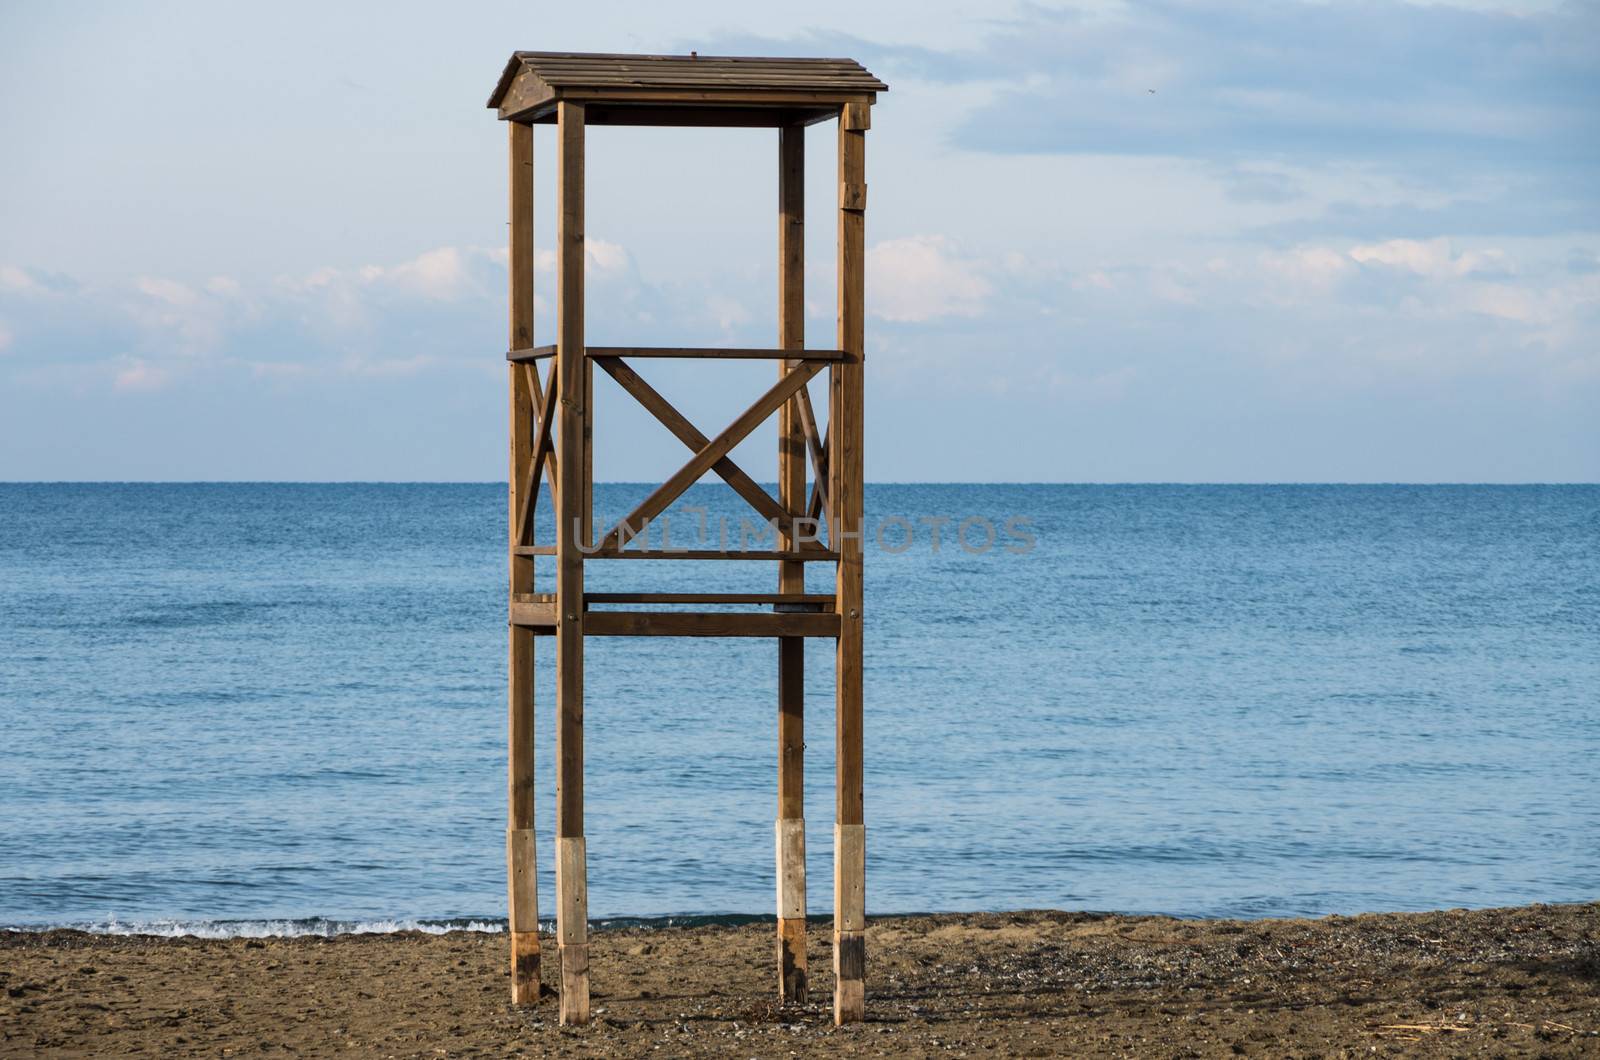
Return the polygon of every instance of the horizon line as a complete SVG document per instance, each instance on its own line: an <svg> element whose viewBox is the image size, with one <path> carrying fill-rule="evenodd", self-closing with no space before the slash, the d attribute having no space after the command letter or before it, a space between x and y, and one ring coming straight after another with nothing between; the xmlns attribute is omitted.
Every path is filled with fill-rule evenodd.
<svg viewBox="0 0 1600 1060"><path fill-rule="evenodd" d="M1387 487L1486 487L1600 486L1600 480L1519 480L1515 481L1471 480L1136 480L976 480L868 479L865 486L1092 486L1103 487L1152 486L1233 486L1278 487L1316 486ZM509 487L508 480L294 479L0 479L0 486L24 486L255 485L316 486L367 485L412 486L484 486ZM658 480L596 480L594 485L639 486L659 486ZM758 481L758 485L776 488L776 482ZM724 485L707 480L693 485Z"/></svg>

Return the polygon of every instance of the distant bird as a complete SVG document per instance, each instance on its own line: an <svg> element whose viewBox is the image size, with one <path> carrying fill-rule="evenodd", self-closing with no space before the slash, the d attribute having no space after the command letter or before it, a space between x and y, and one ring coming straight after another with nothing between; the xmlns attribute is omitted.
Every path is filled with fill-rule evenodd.
<svg viewBox="0 0 1600 1060"><path fill-rule="evenodd" d="M1155 94L1156 90L1152 88L1151 88L1147 90L1150 94Z"/></svg>

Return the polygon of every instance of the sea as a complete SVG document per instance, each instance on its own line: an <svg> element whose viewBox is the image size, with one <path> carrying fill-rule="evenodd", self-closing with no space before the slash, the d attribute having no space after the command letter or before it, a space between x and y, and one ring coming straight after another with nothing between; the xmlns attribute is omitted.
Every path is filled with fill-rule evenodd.
<svg viewBox="0 0 1600 1060"><path fill-rule="evenodd" d="M870 913L1041 908L1252 918L1595 900L1600 883L1600 486L1078 485L874 484L867 489L865 695L868 904ZM0 926L220 935L503 928L506 725L505 484L239 484L0 484ZM770 915L774 901L776 646L770 641L609 638L588 643L585 758L590 911L599 923L686 922ZM832 641L808 642L806 789L811 914L830 912L834 709ZM772 562L592 561L593 591L776 591ZM553 650L539 642L536 744L541 910L553 912ZM669 514L673 546L740 547L742 501L721 486L699 485ZM596 511L620 516L649 486L597 485ZM813 564L807 588L828 592L828 564Z"/></svg>

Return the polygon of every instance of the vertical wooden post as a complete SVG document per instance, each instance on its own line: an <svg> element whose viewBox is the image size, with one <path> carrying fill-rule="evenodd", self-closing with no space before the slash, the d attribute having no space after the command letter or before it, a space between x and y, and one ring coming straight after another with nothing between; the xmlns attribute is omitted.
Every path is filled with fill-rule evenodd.
<svg viewBox="0 0 1600 1060"><path fill-rule="evenodd" d="M829 467L837 563L836 605L841 617L836 660L836 814L834 864L834 967L836 978L833 1016L838 1024L864 1019L865 937L865 850L863 790L863 672L862 663L863 437L865 134L870 125L870 106L864 102L843 105L839 123L839 188L837 290L837 346L849 356L831 368L830 416L832 427Z"/></svg>
<svg viewBox="0 0 1600 1060"><path fill-rule="evenodd" d="M512 1004L536 1004L540 993L541 961L538 918L534 801L534 637L531 629L509 625L508 722L508 797L507 862ZM533 134L530 125L509 122L509 348L523 348L534 344ZM509 365L510 420L509 503L508 509L510 594L534 591L534 559L515 554L521 542L518 514L532 456L534 408L526 376L517 363Z"/></svg>
<svg viewBox="0 0 1600 1060"><path fill-rule="evenodd" d="M778 639L778 809L776 825L777 949L780 1000L800 1002L807 1001L805 834L803 799L804 741L804 637L787 637ZM804 349L804 125L794 124L779 129L779 347L785 349ZM778 501L787 512L804 514L806 503L806 445L797 396L779 409ZM805 592L804 563L780 561L779 592ZM792 522L780 529L778 548L798 549L797 529ZM780 375L800 362L780 362Z"/></svg>
<svg viewBox="0 0 1600 1060"><path fill-rule="evenodd" d="M556 630L557 730L557 788L556 875L557 929L561 968L560 1020L564 1024L583 1024L589 1020L588 944L583 792L583 749L584 575L582 550L589 487L586 478L587 393L584 324L584 163L585 113L583 103L558 103L557 366L559 394L555 439L558 453Z"/></svg>

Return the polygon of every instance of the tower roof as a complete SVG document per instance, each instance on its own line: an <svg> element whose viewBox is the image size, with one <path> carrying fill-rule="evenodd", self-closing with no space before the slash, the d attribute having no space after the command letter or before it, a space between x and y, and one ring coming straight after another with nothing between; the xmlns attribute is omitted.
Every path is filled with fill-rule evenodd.
<svg viewBox="0 0 1600 1060"><path fill-rule="evenodd" d="M713 125L775 125L833 117L843 103L871 103L887 86L857 62L847 58L741 57L685 55L644 55L518 51L512 55L488 103L501 118L536 123L553 121L556 104L562 100L586 103L586 124Z"/></svg>

